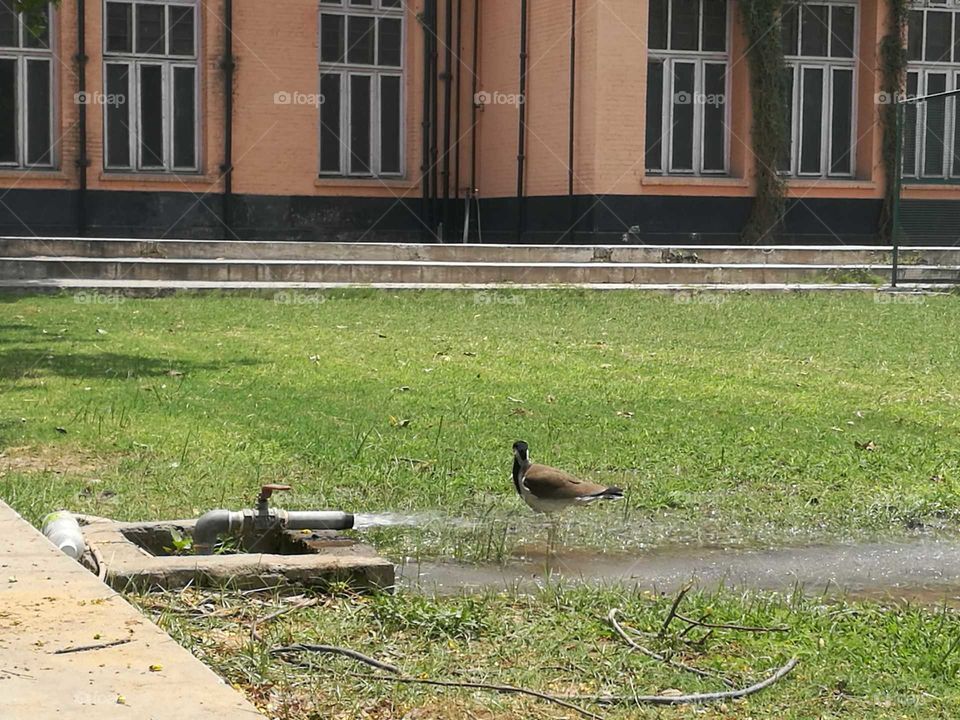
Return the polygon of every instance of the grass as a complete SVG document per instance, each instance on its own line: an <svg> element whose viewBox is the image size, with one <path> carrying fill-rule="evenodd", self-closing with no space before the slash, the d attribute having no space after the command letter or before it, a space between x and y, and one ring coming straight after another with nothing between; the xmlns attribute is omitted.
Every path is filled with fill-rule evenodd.
<svg viewBox="0 0 960 720"><path fill-rule="evenodd" d="M20 297L0 302L0 495L33 522L58 507L124 519L191 517L211 507L247 507L263 482L289 482L295 489L279 505L417 514L417 528L384 528L365 534L390 556L453 557L475 561L504 559L542 533L509 484L510 445L527 439L535 458L626 489L627 501L571 516L561 531L565 543L636 553L651 544L773 542L888 536L939 528L954 532L959 518L960 296L899 297L847 294L735 296L573 292L471 293L354 291L270 298L215 296L136 300L108 296ZM389 684L347 674L366 670L339 658L315 658L312 670L286 665L265 652L272 644L315 641L346 645L399 665L412 675L485 679L561 693L700 691L717 686L628 653L602 620L610 606L622 607L634 627L655 630L670 601L633 590L548 586L537 593L435 598L402 592L395 597L329 596L320 606L290 613L264 627L265 644L248 639L251 619L282 605L279 597L183 594L134 597L172 634L278 718L566 717L565 712L528 699ZM797 671L761 696L698 710L606 709L607 717L805 718L948 718L958 700L957 614L953 610L723 591L688 595L687 613L728 621L791 626L789 635L696 632L655 643L692 663L755 681L794 654L802 659Z"/></svg>
<svg viewBox="0 0 960 720"><path fill-rule="evenodd" d="M672 599L618 589L594 589L551 586L532 596L500 594L439 600L406 595L368 598L343 595L325 598L319 606L292 612L258 628L263 642L251 641L250 622L286 605L278 597L205 596L193 590L180 595L134 598L168 631L278 720L317 718L574 718L575 714L536 700L467 690L450 690L398 684L370 679L371 668L334 656L301 656L312 668L287 664L269 655L269 648L303 642L343 645L397 666L413 677L513 684L559 695L659 694L667 690L706 692L726 689L716 680L699 678L628 651L603 620L611 607L624 608L625 623L642 631L659 631ZM960 695L956 682L960 655L954 643L960 630L956 613L950 610L851 603L826 603L799 595L777 596L694 593L680 607L683 613L715 622L790 627L787 634L695 630L681 637L682 623L675 619L665 639L641 639L642 643L699 668L720 671L742 687L759 680L794 656L801 660L794 672L766 691L743 700L692 708L605 707L581 703L608 718L769 718L803 720L811 718L924 719L953 717Z"/></svg>
<svg viewBox="0 0 960 720"><path fill-rule="evenodd" d="M289 507L338 507L358 511L439 511L440 519L411 539L406 532L382 531L377 538L406 554L428 548L464 554L481 543L506 553L520 538L525 517L509 484L510 446L517 437L529 441L533 457L627 489L628 500L569 531L580 543L635 549L651 542L882 533L957 524L960 486L958 432L960 297L927 297L918 302L878 302L870 295L738 296L657 296L632 293L538 292L516 294L354 292L297 296L298 303L234 297L178 297L160 300L19 298L0 305L0 448L23 447L41 459L26 468L0 464L0 494L33 521L59 506L128 519L187 516L214 506L247 506L263 481L290 482L295 492L279 500ZM445 515L491 518L465 538L444 520Z"/></svg>

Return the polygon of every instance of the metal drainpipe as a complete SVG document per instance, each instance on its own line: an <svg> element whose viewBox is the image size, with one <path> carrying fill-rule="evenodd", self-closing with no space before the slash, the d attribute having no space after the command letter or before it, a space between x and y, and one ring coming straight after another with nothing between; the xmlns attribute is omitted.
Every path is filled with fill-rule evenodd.
<svg viewBox="0 0 960 720"><path fill-rule="evenodd" d="M453 185L454 204L452 211L453 220L452 224L458 227L462 224L459 215L459 200L461 169L461 154L460 150L462 102L462 63L461 59L462 43L462 0L458 0L457 5L456 66L456 86L455 99L456 109L455 132L455 142L454 149L455 155Z"/></svg>
<svg viewBox="0 0 960 720"><path fill-rule="evenodd" d="M89 162L87 155L87 122L86 103L78 103L78 109L79 155L75 163L78 170L79 192L77 210L77 235L84 236L87 232L87 194L88 186L87 169ZM78 83L78 94L83 97L86 93L86 64L88 60L85 50L85 0L77 0L77 52L76 56Z"/></svg>
<svg viewBox="0 0 960 720"><path fill-rule="evenodd" d="M472 78L470 103L471 101L471 155L470 186L468 190L468 196L474 198L479 222L479 202L475 197L477 190L477 135L478 113L477 101L478 87L479 55L479 23L480 19L479 10L479 0L473 0L473 33L472 66L471 70ZM467 207L468 214L470 206L468 202ZM478 235L478 240L482 239Z"/></svg>
<svg viewBox="0 0 960 720"><path fill-rule="evenodd" d="M426 241L426 231L432 232L432 219L430 215L430 122L430 73L429 50L430 42L428 8L430 0L426 0L421 22L423 29L423 66L422 89L421 150L421 222L422 226L421 235L422 240Z"/></svg>
<svg viewBox="0 0 960 720"><path fill-rule="evenodd" d="M430 42L430 82L431 114L430 165L432 195L431 196L431 215L433 222L431 229L434 241L438 236L438 226L442 221L439 205L439 159L438 155L439 133L439 92L438 63L438 15L437 10L438 0L429 0Z"/></svg>
<svg viewBox="0 0 960 720"><path fill-rule="evenodd" d="M442 77L444 84L444 125L442 166L443 192L442 216L443 220L443 233L440 239L445 243L450 232L450 204L449 200L450 182L450 169L452 101L453 23L453 0L446 0L444 21L445 37L445 67Z"/></svg>
<svg viewBox="0 0 960 720"><path fill-rule="evenodd" d="M526 96L527 78L527 44L528 4L527 0L521 0L520 48L519 59L520 63L519 108L517 171L517 242L522 242L525 229L526 198L524 192L526 117L527 100Z"/></svg>
<svg viewBox="0 0 960 720"><path fill-rule="evenodd" d="M574 199L574 192L575 134L575 108L576 86L576 35L577 13L577 0L571 0L570 51L570 64L569 73L570 77L569 102L569 136L568 159L568 201L570 212L569 233L574 243L576 242L576 233L575 229L576 219L576 211Z"/></svg>
<svg viewBox="0 0 960 720"><path fill-rule="evenodd" d="M235 235L233 228L233 167L232 156L233 134L233 92L235 63L233 49L233 0L225 0L224 17L224 54L221 66L223 71L224 115L224 133L223 162L221 169L223 180L222 207L222 221L229 235Z"/></svg>

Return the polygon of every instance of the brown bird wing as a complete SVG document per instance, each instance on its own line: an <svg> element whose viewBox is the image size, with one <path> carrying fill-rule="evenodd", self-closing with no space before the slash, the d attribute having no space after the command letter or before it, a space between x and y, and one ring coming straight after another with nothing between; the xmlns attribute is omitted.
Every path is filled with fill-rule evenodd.
<svg viewBox="0 0 960 720"><path fill-rule="evenodd" d="M577 478L561 470L548 466L533 463L526 471L523 481L531 493L538 498L559 500L573 499L601 492L606 488L594 483Z"/></svg>

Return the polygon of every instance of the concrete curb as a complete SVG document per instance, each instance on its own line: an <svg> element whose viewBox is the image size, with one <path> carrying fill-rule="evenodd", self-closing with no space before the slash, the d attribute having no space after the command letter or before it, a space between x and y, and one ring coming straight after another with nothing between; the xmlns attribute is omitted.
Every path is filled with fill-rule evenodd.
<svg viewBox="0 0 960 720"><path fill-rule="evenodd" d="M184 648L83 567L57 549L7 505L0 500L0 673L0 716L5 720L33 720L50 717L73 720L132 720L183 720L193 718L216 718L220 720L264 720L256 708ZM58 655L57 650L117 642L123 644Z"/></svg>

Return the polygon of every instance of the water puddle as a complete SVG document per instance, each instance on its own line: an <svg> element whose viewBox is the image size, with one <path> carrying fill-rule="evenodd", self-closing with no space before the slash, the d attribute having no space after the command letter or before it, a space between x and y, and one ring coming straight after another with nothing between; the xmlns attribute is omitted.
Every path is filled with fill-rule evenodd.
<svg viewBox="0 0 960 720"><path fill-rule="evenodd" d="M820 544L770 549L735 547L679 546L652 548L626 554L581 552L562 548L550 554L541 546L522 547L506 563L472 564L444 561L406 561L397 568L399 586L413 590L447 595L491 590L528 591L555 580L589 584L624 584L663 593L673 593L690 580L704 590L719 587L789 591L798 586L810 594L844 595L849 598L934 603L960 601L960 539L923 538L901 542L879 542L856 544Z"/></svg>

